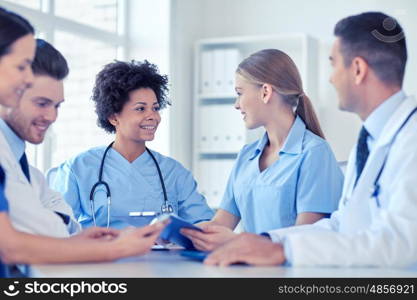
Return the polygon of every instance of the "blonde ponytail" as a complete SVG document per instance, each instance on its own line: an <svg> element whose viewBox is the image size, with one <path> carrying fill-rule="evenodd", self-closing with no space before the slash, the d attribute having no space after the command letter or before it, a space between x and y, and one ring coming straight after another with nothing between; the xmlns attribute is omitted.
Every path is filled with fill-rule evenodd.
<svg viewBox="0 0 417 300"><path fill-rule="evenodd" d="M295 113L303 120L305 124L307 129L324 139L325 139L324 134L319 123L318 119L311 102L309 98L303 93L301 93L297 107Z"/></svg>

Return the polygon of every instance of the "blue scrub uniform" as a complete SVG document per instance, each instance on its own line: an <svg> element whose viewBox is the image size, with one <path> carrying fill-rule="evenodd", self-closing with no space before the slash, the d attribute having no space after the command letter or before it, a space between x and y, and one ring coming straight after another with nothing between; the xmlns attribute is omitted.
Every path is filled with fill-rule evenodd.
<svg viewBox="0 0 417 300"><path fill-rule="evenodd" d="M118 216L127 216L129 212L136 211L140 212L147 211L161 212L161 206L165 203L161 184L155 164L151 157L146 151L131 163L111 147L106 156L102 179L107 182L111 190L110 227L119 228L127 227L127 223L117 219ZM72 208L76 217L83 227L94 226L89 197L91 189L98 180L100 164L106 147L102 146L90 149L65 162L59 167L51 187L62 194L66 201ZM208 206L204 197L197 192L197 185L191 173L178 162L157 152L152 151L160 167L167 191L168 201L174 208L174 212L182 218L192 223L209 220L213 217L213 212ZM101 184L97 189L94 197L95 215L97 226L107 226L107 202L105 188Z"/></svg>
<svg viewBox="0 0 417 300"><path fill-rule="evenodd" d="M296 117L295 121L279 154L279 159L260 173L259 160L263 150L268 142L267 133L258 141L243 147L232 170L220 208L240 218L243 223L244 231L258 233L294 225L298 214L305 212L330 213L337 209L343 185L343 175L327 142L307 129L300 117Z"/></svg>
<svg viewBox="0 0 417 300"><path fill-rule="evenodd" d="M8 203L6 198L4 194L5 174L4 171L0 165L0 213L4 213L8 211ZM7 277L7 269L5 265L3 264L1 260L0 261L0 278L4 278Z"/></svg>

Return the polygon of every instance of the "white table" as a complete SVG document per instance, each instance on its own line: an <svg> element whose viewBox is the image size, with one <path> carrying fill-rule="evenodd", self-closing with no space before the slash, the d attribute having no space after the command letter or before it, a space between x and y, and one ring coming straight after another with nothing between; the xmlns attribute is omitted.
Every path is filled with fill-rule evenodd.
<svg viewBox="0 0 417 300"><path fill-rule="evenodd" d="M271 277L275 278L284 277L356 277L360 278L367 277L412 277L417 278L417 270L370 268L308 268L286 267L279 266L271 267L257 267L242 265L236 265L225 267L208 266L196 261L180 256L178 251L153 251L145 256L133 257L109 263L68 264L46 265L33 265L31 268L33 277L71 277L78 278L95 277L99 278L106 277L148 277L152 278L159 277L247 277L251 278L260 277Z"/></svg>

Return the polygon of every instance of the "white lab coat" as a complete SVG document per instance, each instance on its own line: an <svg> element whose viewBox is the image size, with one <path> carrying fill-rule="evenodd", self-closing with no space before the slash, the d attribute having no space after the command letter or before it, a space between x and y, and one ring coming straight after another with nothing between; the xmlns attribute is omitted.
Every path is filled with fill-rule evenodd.
<svg viewBox="0 0 417 300"><path fill-rule="evenodd" d="M356 158L356 144L350 155L347 167L345 181L341 199L338 210L332 214L331 219L323 219L315 224L276 230L269 232L273 241L283 241L293 266L410 266L417 263L417 112L413 115L395 138L395 134L411 111L417 106L417 100L413 97L407 97L387 121L381 135L373 147L356 187L353 189L356 176L355 162ZM375 198L371 197L375 180L388 150L389 152L385 168L380 178L379 207Z"/></svg>
<svg viewBox="0 0 417 300"><path fill-rule="evenodd" d="M39 170L31 166L29 171L30 173L31 183L29 183L23 172L19 163L12 152L3 133L0 130L0 164L3 168L6 174L6 186L5 193L9 203L9 214L12 224L16 229L24 232L37 234L54 237L67 237L71 234L80 231L81 227L75 219L72 210L59 193L54 191L49 188L43 175ZM65 225L63 221L54 211L60 212L70 216L71 220L69 224Z"/></svg>

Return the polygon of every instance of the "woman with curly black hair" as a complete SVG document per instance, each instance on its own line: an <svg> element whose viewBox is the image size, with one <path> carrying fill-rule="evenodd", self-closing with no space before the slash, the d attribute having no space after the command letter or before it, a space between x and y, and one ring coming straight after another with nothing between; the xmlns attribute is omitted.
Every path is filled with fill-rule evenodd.
<svg viewBox="0 0 417 300"><path fill-rule="evenodd" d="M153 140L161 118L159 111L171 103L167 100L168 82L167 76L160 75L156 66L146 61L142 62L135 61L127 62L116 61L105 66L97 76L92 98L95 103L99 126L109 133L115 133L115 141L107 147L103 146L90 149L63 163L58 169L52 188L62 193L67 202L72 206L75 215L84 228L94 225L121 228L127 226L126 219L130 212L158 212L171 210L184 219L192 223L211 219L213 214L204 197L197 192L195 179L179 162L147 148L145 142ZM104 160L101 179L100 172L103 156ZM111 204L108 203L108 194L111 194ZM102 179L106 184L95 184Z"/></svg>

